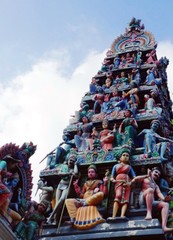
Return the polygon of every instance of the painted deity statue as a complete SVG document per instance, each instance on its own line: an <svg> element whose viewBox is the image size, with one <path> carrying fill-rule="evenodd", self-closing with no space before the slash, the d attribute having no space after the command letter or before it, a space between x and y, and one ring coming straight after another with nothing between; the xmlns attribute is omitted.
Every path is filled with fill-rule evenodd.
<svg viewBox="0 0 173 240"><path fill-rule="evenodd" d="M145 94L144 97L145 105L144 105L146 112L146 113L150 113L155 110L158 114L161 114L162 110L162 108L158 107L153 97L148 94Z"/></svg>
<svg viewBox="0 0 173 240"><path fill-rule="evenodd" d="M87 179L83 186L82 191L81 190L78 184L78 180L75 181L74 184L75 191L79 198L77 199L66 199L65 203L66 203L67 210L69 214L71 223L74 227L81 230L84 229L88 229L96 225L105 221L100 214L97 208L97 207L102 201L104 197L107 193L108 189L107 190L108 177L104 177L103 181L97 178L97 169L95 165L90 165L88 168L88 181Z"/></svg>
<svg viewBox="0 0 173 240"><path fill-rule="evenodd" d="M48 212L52 210L52 207L55 207L53 206L54 200L54 193L55 189L52 187L54 186L48 185L47 181L46 181L43 179L39 179L37 185L37 191L38 191L40 188L41 192L39 195L39 202L41 202L45 200L49 202L49 205L47 210ZM35 193L37 194L37 192Z"/></svg>
<svg viewBox="0 0 173 240"><path fill-rule="evenodd" d="M5 182L8 178L12 176L12 175L11 171L16 168L16 167L20 161L21 160L15 159L10 155L6 155L1 161L0 159L0 214L6 218L8 219L9 214L8 211L10 201L11 197L11 193L10 190ZM13 214L12 212L11 214Z"/></svg>
<svg viewBox="0 0 173 240"><path fill-rule="evenodd" d="M114 189L115 193L114 201L112 218L118 217L117 216L117 214L120 207L121 209L121 213L120 217L125 217L129 201L129 200L131 189L130 184L131 186L131 179L132 179L136 176L134 171L132 167L131 167L129 163L130 153L128 149L124 148L121 153L120 162L120 163L114 165L112 170L111 177L111 181L116 184L115 185Z"/></svg>
<svg viewBox="0 0 173 240"><path fill-rule="evenodd" d="M43 224L45 221L45 215L44 215L46 211L48 206L48 202L47 201L43 201L38 204L36 204L30 209L28 211L21 222L18 224L15 230L16 236L20 238L18 239L23 239L30 240L35 239L35 236L41 237L42 232L42 228Z"/></svg>
<svg viewBox="0 0 173 240"><path fill-rule="evenodd" d="M70 133L67 132L63 134L63 142L59 144L60 145L56 148L56 152L55 157L54 157L52 153L53 153L54 149L50 154L46 155L48 156L47 161L47 168L53 169L54 168L58 165L56 164L63 163L65 161L68 156L68 154L71 148L75 147L74 140L70 140ZM42 162L44 160L43 158Z"/></svg>
<svg viewBox="0 0 173 240"><path fill-rule="evenodd" d="M159 154L162 161L166 160L166 158L164 156L165 153L167 148L167 142L171 142L173 141L167 138L162 137L158 134L157 133L158 127L159 129L160 124L159 120L154 120L151 122L151 126L150 129L143 129L138 135L138 137L144 135L143 146L144 144L144 153L146 153L149 158L153 156L153 154ZM159 143L156 142L159 141Z"/></svg>
<svg viewBox="0 0 173 240"><path fill-rule="evenodd" d="M69 187L70 181L72 178L74 176L78 174L78 169L76 164L75 163L77 159L76 160L76 156L72 155L71 155L68 160L68 164L62 164L58 173L58 174L61 178L61 180L57 187L56 192L56 203L54 207L53 211L46 222L50 223L54 221L56 225L57 223L57 216L61 211L63 204L69 193Z"/></svg>
<svg viewBox="0 0 173 240"><path fill-rule="evenodd" d="M100 141L102 149L106 151L111 150L112 150L113 147L112 144L114 140L114 135L112 131L108 129L108 122L105 118L105 120L103 120L102 125L103 130L100 133Z"/></svg>
<svg viewBox="0 0 173 240"><path fill-rule="evenodd" d="M90 149L90 145L89 141L90 143L91 134L93 126L92 122L89 122L89 120L87 116L83 116L82 121L82 126L81 124L80 129L78 133L78 134L75 135L74 138L75 145L79 153L80 152L84 152Z"/></svg>
<svg viewBox="0 0 173 240"><path fill-rule="evenodd" d="M145 219L147 220L151 220L152 218L152 211L154 207L155 211L161 211L162 228L165 233L168 233L173 231L173 228L168 228L167 226L167 222L169 210L169 206L168 202L172 199L171 198L170 196L164 196L161 192L159 187L156 182L159 180L160 176L161 173L159 169L155 167L151 170L149 169L147 175L138 176L131 181L134 182L141 182L142 184L142 190L141 194L144 201L146 205L147 211ZM155 195L156 196L160 199L159 201L155 199Z"/></svg>
<svg viewBox="0 0 173 240"><path fill-rule="evenodd" d="M136 136L136 129L138 126L137 121L132 117L132 113L131 110L126 110L125 113L125 118L121 123L119 127L119 133L124 135L124 137L122 143L123 145L126 144L132 147L135 145L135 141L134 143Z"/></svg>

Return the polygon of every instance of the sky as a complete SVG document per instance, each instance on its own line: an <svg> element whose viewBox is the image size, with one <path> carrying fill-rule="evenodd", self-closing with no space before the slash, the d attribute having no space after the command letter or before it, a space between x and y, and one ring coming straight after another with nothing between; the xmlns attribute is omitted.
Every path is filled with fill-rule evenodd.
<svg viewBox="0 0 173 240"><path fill-rule="evenodd" d="M167 70L168 78L168 82L171 98L173 93L173 33L172 29L173 17L172 11L173 7L173 0L168 0L164 1L160 0L155 1L145 0L144 2L139 0L121 0L123 1L111 0L104 1L98 0L48 0L0 0L0 107L0 146L11 142L21 146L24 142L28 142L32 141L37 147L36 153L29 159L32 165L34 186L33 191L33 199L35 192L40 170L44 168L46 163L38 164L45 156L62 142L62 133L64 129L69 124L69 120L76 110L79 110L81 99L88 90L91 79L101 67L104 58L114 39L125 33L125 29L133 16L145 24L145 30L151 32L154 36L158 44L157 51L158 58L166 56L170 62Z"/></svg>

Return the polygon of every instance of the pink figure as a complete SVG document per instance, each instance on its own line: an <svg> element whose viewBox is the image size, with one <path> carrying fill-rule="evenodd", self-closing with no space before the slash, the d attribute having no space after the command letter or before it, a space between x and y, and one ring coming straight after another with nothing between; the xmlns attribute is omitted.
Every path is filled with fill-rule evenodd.
<svg viewBox="0 0 173 240"><path fill-rule="evenodd" d="M138 176L133 179L132 182L142 182L142 193L144 201L146 202L147 212L145 219L147 220L151 220L152 218L152 208L156 206L157 210L161 211L162 227L162 228L165 233L172 232L173 230L173 228L169 228L166 226L167 224L168 215L169 211L169 206L168 202L172 199L171 198L170 196L163 197L165 196L161 193L159 186L156 183L156 182L160 177L161 173L159 169L155 167L154 169L153 167L152 172L149 168L147 175ZM159 201L155 201L154 196L156 196L161 200Z"/></svg>
<svg viewBox="0 0 173 240"><path fill-rule="evenodd" d="M114 140L114 135L112 131L108 129L108 122L105 118L105 120L103 120L102 125L103 129L100 133L100 139L101 145L103 150L108 151L108 150L112 150L113 147L112 144Z"/></svg>

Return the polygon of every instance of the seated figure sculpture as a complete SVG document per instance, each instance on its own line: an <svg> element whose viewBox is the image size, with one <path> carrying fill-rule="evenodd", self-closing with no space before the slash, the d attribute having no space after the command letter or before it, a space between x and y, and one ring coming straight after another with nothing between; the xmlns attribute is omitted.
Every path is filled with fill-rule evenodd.
<svg viewBox="0 0 173 240"><path fill-rule="evenodd" d="M161 211L162 228L165 233L169 233L173 231L173 228L168 228L167 226L167 222L169 210L169 206L168 202L172 199L171 198L170 196L164 196L161 192L159 186L155 183L159 180L160 176L161 173L159 169L155 167L152 170L148 169L148 174L146 175L138 176L133 179L132 182L141 182L142 184L142 190L141 192L144 202L145 200L147 211L145 219L148 220L152 220L152 210L155 209L155 213L157 211ZM159 199L160 200L156 200L156 195Z"/></svg>
<svg viewBox="0 0 173 240"><path fill-rule="evenodd" d="M143 129L138 135L138 137L142 135L144 135L143 146L144 144L144 153L147 154L148 158L152 157L154 154L159 153L159 155L162 161L167 160L164 156L165 153L167 148L167 142L171 142L173 141L167 138L162 137L158 134L157 133L158 127L159 129L160 124L159 120L154 120L151 122L150 129ZM156 142L159 141L159 143Z"/></svg>
<svg viewBox="0 0 173 240"><path fill-rule="evenodd" d="M75 181L74 184L75 191L79 198L77 199L66 199L65 203L70 217L70 223L76 228L81 230L84 229L88 229L96 225L105 221L100 214L97 208L97 207L102 201L108 190L107 187L108 179L107 175L103 180L103 181L98 179L97 176L97 169L95 165L90 165L88 168L88 179L84 184L82 190L82 192L78 184L78 180Z"/></svg>
<svg viewBox="0 0 173 240"><path fill-rule="evenodd" d="M117 215L119 208L121 208L121 212L120 217L124 218L127 210L131 189L130 184L131 186L131 179L132 179L136 176L134 171L132 167L130 166L129 161L130 156L130 152L128 148L123 148L121 153L120 162L120 163L114 165L112 171L110 180L114 183L115 183L115 194L114 201L112 218L108 218L111 219L117 217Z"/></svg>
<svg viewBox="0 0 173 240"><path fill-rule="evenodd" d="M144 97L145 105L144 105L146 112L146 113L150 113L153 112L154 109L158 114L161 114L162 110L162 108L158 107L153 97L152 98L149 94L145 94Z"/></svg>
<svg viewBox="0 0 173 240"><path fill-rule="evenodd" d="M45 214L48 206L48 202L45 200L38 204L36 203L30 208L28 210L22 221L18 224L15 230L15 232L18 238L16 239L23 239L30 240L37 239L37 237L40 238L42 233L42 228L46 218L45 219Z"/></svg>

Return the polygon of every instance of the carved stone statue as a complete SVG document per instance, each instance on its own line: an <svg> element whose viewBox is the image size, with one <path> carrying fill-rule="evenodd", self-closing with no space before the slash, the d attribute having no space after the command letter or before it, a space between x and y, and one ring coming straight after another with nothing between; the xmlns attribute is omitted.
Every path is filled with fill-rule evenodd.
<svg viewBox="0 0 173 240"><path fill-rule="evenodd" d="M69 193L69 189L70 179L71 179L73 175L77 175L78 174L78 170L77 165L75 165L76 160L76 156L72 155L71 155L68 160L68 164L62 164L62 165L58 174L61 178L61 180L56 190L56 203L52 213L51 214L48 219L47 222L50 223L54 221L57 225L56 218L57 213L60 213L65 200L67 197Z"/></svg>
<svg viewBox="0 0 173 240"><path fill-rule="evenodd" d="M105 194L107 194L107 187L108 177L104 177L103 181L97 179L97 170L95 165L90 165L88 168L88 179L84 184L82 190L82 192L80 188L77 181L74 182L74 187L77 194L79 198L77 199L67 199L66 202L66 206L70 217L70 221L73 226L78 229L88 229L96 225L105 221L101 216L98 210L97 211L97 206L101 203L103 199Z"/></svg>
<svg viewBox="0 0 173 240"><path fill-rule="evenodd" d="M115 188L114 195L115 193L114 201L112 218L118 217L117 216L117 214L120 207L121 209L121 213L120 217L125 217L126 211L128 206L131 189L130 184L131 186L131 179L132 179L136 176L134 171L132 167L130 166L129 162L130 154L129 149L125 148L124 147L121 153L120 162L120 163L114 165L112 170L111 177L111 181L116 184L114 190Z"/></svg>
<svg viewBox="0 0 173 240"><path fill-rule="evenodd" d="M173 141L167 138L161 137L158 133L157 135L157 131L160 125L160 123L158 120L154 120L151 122L151 126L150 129L143 129L138 135L138 137L142 135L144 135L144 142L143 140L144 148L144 153L146 153L149 158L152 157L153 154L158 153L159 153L161 160L166 160L166 158L164 156L167 146L167 142L171 141ZM159 143L156 142L159 141Z"/></svg>
<svg viewBox="0 0 173 240"><path fill-rule="evenodd" d="M142 196L146 204L147 209L147 213L145 219L147 220L151 220L152 218L152 210L154 207L155 211L159 211L161 212L162 228L165 233L168 233L173 231L173 228L168 228L167 226L167 222L169 210L169 206L168 202L172 199L171 198L170 196L164 196L161 192L159 187L156 183L160 177L161 172L160 171L158 168L153 168L152 170L148 170L148 175L140 176L138 176L131 181L134 182L141 182L142 184ZM159 201L155 200L155 196L156 196L160 199Z"/></svg>

